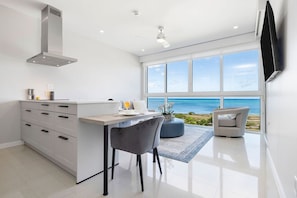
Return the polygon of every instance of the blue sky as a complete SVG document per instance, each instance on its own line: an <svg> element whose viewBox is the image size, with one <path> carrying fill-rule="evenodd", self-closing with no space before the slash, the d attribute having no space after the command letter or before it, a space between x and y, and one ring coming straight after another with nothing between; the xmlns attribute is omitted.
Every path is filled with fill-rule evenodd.
<svg viewBox="0 0 297 198"><path fill-rule="evenodd" d="M251 50L235 53L223 55L223 64L224 70L223 69L224 91L253 91L258 90L258 61L259 55L258 50ZM193 60L193 91L219 91L220 87L220 56L213 56L211 57L201 58ZM188 60L183 61L169 62L167 68L167 82L168 92L188 92ZM150 66L148 70L148 93L165 93L165 64Z"/></svg>

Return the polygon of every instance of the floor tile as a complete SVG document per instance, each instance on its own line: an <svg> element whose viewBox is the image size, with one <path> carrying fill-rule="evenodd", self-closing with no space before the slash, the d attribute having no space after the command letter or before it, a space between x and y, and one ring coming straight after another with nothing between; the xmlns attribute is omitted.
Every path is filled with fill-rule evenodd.
<svg viewBox="0 0 297 198"><path fill-rule="evenodd" d="M230 198L234 197L249 198L253 198L278 197L268 162L267 164L265 143L262 136L258 134L248 133L242 138L231 138L213 137L199 152L189 163L185 163L162 157L160 156L163 173L161 176L157 164L152 163L152 155L148 153L142 156L144 177L144 185L145 191L141 192L139 173L135 156L124 152L119 152L119 160L120 164L116 167L114 180L109 180L109 193L108 197L117 198L147 198L151 197L156 198L166 197L191 198ZM102 197L102 186L103 176L100 174L88 180L77 185L75 183L75 178L36 152L25 145L18 146L0 150L0 198L41 198L45 197L56 198L93 198Z"/></svg>

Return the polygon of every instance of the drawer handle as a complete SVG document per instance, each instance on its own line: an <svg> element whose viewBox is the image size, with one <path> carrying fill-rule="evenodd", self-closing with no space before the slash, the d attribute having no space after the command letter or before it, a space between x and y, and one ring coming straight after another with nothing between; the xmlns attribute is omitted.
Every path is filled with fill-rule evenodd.
<svg viewBox="0 0 297 198"><path fill-rule="evenodd" d="M49 131L48 130L42 129L41 131L45 133L49 133Z"/></svg>
<svg viewBox="0 0 297 198"><path fill-rule="evenodd" d="M60 105L57 107L65 108L69 108L69 106L67 105Z"/></svg>
<svg viewBox="0 0 297 198"><path fill-rule="evenodd" d="M31 110L24 110L27 112L31 112Z"/></svg>
<svg viewBox="0 0 297 198"><path fill-rule="evenodd" d="M68 119L70 117L66 116L58 116L59 118L63 118Z"/></svg>
<svg viewBox="0 0 297 198"><path fill-rule="evenodd" d="M68 138L63 136L59 136L57 137L64 140L68 140Z"/></svg>
<svg viewBox="0 0 297 198"><path fill-rule="evenodd" d="M41 106L49 106L49 104L41 104Z"/></svg>
<svg viewBox="0 0 297 198"><path fill-rule="evenodd" d="M31 125L29 124L24 124L27 126L31 127Z"/></svg>
<svg viewBox="0 0 297 198"><path fill-rule="evenodd" d="M49 113L43 112L40 114L45 115L49 115Z"/></svg>

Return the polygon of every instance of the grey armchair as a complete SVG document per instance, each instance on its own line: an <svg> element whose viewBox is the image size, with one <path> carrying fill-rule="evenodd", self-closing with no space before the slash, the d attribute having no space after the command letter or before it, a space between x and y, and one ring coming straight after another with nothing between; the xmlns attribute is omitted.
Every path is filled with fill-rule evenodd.
<svg viewBox="0 0 297 198"><path fill-rule="evenodd" d="M238 108L234 108L218 109L213 112L213 119L214 135L218 136L235 137L239 137L243 136L245 132L245 128L247 120L249 109L248 107L240 107Z"/></svg>
<svg viewBox="0 0 297 198"><path fill-rule="evenodd" d="M134 125L122 128L119 127L111 129L111 147L113 148L112 157L112 180L114 175L115 151L116 149L132 153L137 155L137 163L139 166L140 177L141 181L141 185L142 191L144 191L142 170L141 155L149 151L153 150L153 163L156 157L158 162L160 172L162 175L162 172L158 152L157 147L160 141L160 131L165 117L159 117L153 118L148 120L142 121Z"/></svg>

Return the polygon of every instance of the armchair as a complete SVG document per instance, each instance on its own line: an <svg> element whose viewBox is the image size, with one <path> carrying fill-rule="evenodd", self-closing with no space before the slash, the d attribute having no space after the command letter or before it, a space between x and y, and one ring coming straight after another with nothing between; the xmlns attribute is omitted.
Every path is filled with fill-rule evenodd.
<svg viewBox="0 0 297 198"><path fill-rule="evenodd" d="M214 135L217 136L238 137L240 137L244 135L247 118L249 109L248 107L240 107L238 108L234 108L218 109L213 112L213 119Z"/></svg>

